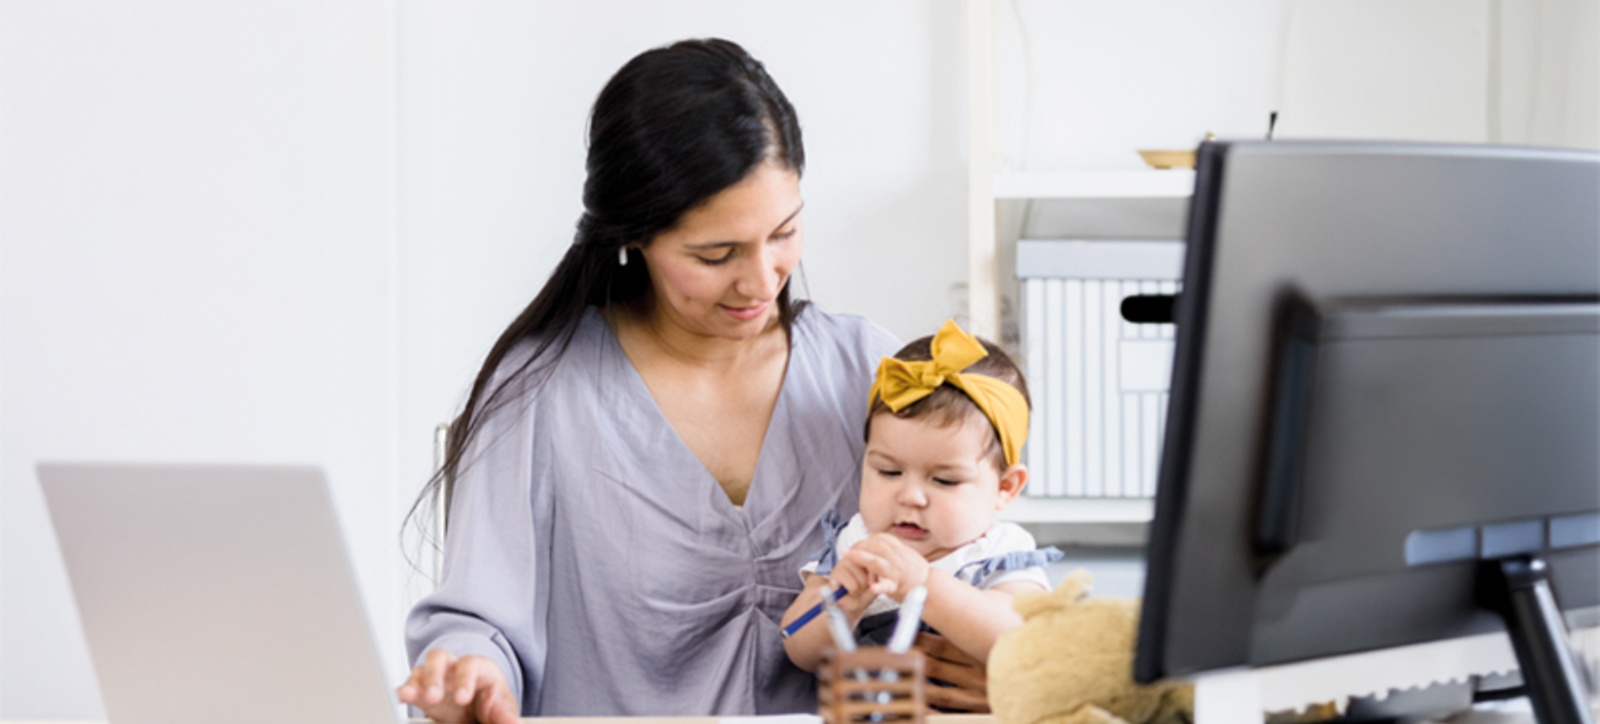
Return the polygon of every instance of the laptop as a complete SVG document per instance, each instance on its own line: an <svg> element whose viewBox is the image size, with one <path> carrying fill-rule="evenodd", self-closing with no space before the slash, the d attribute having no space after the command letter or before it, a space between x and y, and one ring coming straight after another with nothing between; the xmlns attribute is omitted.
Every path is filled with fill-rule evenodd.
<svg viewBox="0 0 1600 724"><path fill-rule="evenodd" d="M313 723L394 724L404 720L392 694L363 607L323 473L311 467L223 466L41 463L37 470L74 594L108 718L113 724Z"/></svg>

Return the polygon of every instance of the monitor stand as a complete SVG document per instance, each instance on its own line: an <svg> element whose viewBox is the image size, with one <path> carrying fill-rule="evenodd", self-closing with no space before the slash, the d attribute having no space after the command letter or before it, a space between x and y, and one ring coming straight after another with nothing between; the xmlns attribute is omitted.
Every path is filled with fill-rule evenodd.
<svg viewBox="0 0 1600 724"><path fill-rule="evenodd" d="M1480 677L1516 676L1517 661L1506 635L1495 632L1261 667L1241 667L1207 672L1195 676L1195 724L1235 724L1242 721L1261 721L1265 713L1307 713L1311 706L1321 710L1329 706L1351 714L1359 701L1382 700L1390 716L1405 719L1441 719L1473 705L1471 694L1445 706L1417 710L1418 698L1410 695L1462 682L1476 683ZM1531 715L1531 707L1521 709Z"/></svg>
<svg viewBox="0 0 1600 724"><path fill-rule="evenodd" d="M1547 566L1539 556L1518 556L1483 562L1479 574L1480 604L1502 615L1521 671L1526 692L1540 724L1593 724L1587 701L1586 688L1581 678L1569 644L1568 631L1551 591Z"/></svg>
<svg viewBox="0 0 1600 724"><path fill-rule="evenodd" d="M1537 566L1529 556L1480 562L1480 604L1503 615L1508 633L1494 632L1285 664L1225 669L1195 675L1195 723L1208 724L1260 721L1264 713L1298 711L1320 703L1343 702L1353 708L1356 699L1383 699L1389 703L1396 695L1472 680L1476 696L1486 693L1478 679L1500 680L1494 691L1527 697L1524 708L1514 705L1508 710L1544 722L1592 722L1594 716L1586 707L1584 678L1571 650L1582 638L1591 662L1600 660L1600 630L1593 619L1581 618L1574 624L1581 629L1570 648L1566 621L1555 604L1542 559ZM1485 721L1504 721L1507 709L1496 708L1483 715ZM1513 689L1500 689L1508 680L1517 684Z"/></svg>

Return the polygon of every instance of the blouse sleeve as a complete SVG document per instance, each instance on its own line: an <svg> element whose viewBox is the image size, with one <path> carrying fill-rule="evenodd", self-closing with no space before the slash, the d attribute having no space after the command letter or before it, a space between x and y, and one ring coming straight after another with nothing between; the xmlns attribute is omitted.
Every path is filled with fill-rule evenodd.
<svg viewBox="0 0 1600 724"><path fill-rule="evenodd" d="M526 397L511 396L514 401L487 417L468 451L453 488L442 579L436 591L422 599L412 610L406 624L407 652L415 665L436 648L458 656L478 655L489 659L502 669L524 712L535 711L544 670L547 639L543 614L548 604L548 547L538 544L546 509L536 486L535 422Z"/></svg>

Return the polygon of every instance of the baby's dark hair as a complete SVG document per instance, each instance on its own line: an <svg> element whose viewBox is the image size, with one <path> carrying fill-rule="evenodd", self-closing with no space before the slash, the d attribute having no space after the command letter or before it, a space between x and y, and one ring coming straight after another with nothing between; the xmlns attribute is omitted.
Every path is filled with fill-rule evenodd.
<svg viewBox="0 0 1600 724"><path fill-rule="evenodd" d="M887 413L903 419L926 419L933 424L941 426L960 424L973 414L986 418L975 402L960 389L946 382L927 396L897 411L891 410L881 397L874 395L865 424L864 437L870 439L872 420L878 413ZM1009 355L997 345L983 338L976 338L988 354L963 370L962 374L980 374L1005 382L1018 390L1031 412L1031 399L1023 373ZM929 361L933 358L931 348L933 335L913 340L895 353L894 358L907 362ZM989 442L986 456L1002 471L1006 469L1005 455L998 433L991 422L987 425Z"/></svg>

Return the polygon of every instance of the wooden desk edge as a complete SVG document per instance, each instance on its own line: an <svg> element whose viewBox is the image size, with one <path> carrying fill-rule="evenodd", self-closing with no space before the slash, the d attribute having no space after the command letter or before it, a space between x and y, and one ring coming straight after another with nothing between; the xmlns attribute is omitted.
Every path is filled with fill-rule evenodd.
<svg viewBox="0 0 1600 724"><path fill-rule="evenodd" d="M708 716L704 717L528 717L520 720L529 724L716 724L726 718ZM998 724L992 715L951 714L929 714L926 718L927 724ZM69 720L0 720L0 724L105 724L99 721ZM730 719L756 720L763 717L726 717ZM426 724L427 719L411 719L414 724Z"/></svg>

